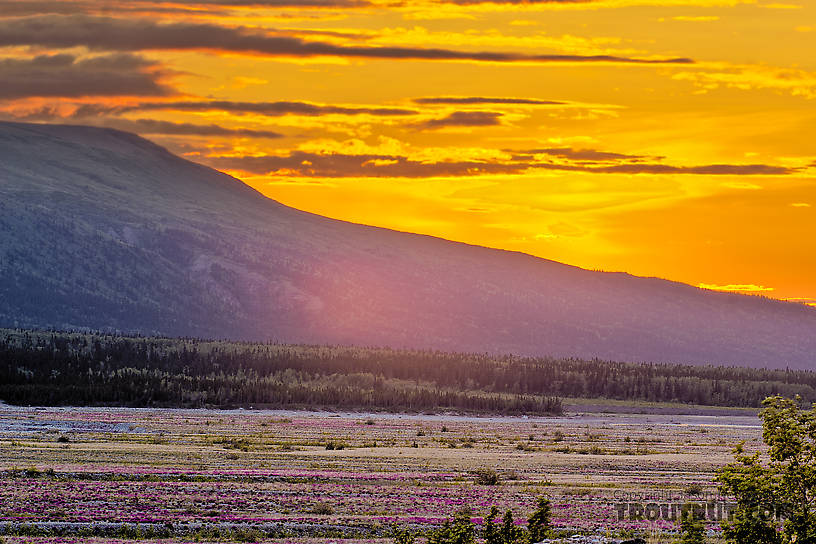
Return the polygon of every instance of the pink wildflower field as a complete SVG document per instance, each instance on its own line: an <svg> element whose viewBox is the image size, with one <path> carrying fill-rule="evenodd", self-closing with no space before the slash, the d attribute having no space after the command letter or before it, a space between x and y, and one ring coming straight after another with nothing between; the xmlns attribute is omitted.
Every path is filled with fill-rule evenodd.
<svg viewBox="0 0 816 544"><path fill-rule="evenodd" d="M226 541L305 542L388 542L393 524L415 528L420 534L447 520L458 510L469 508L477 525L493 504L503 512L511 508L518 523L524 523L540 495L552 500L554 525L561 534L626 535L632 534L671 535L677 524L654 510L681 503L723 501L712 481L715 470L730 460L733 446L745 440L747 448L761 448L761 430L756 415L744 412L715 416L615 414L577 414L557 418L485 417L236 410L232 411L75 408L21 408L0 406L0 523L6 542L127 542L135 539L159 542ZM486 486L479 473L495 473L499 483ZM708 523L710 535L716 539L719 524L713 517ZM646 507L646 514L632 517L630 508Z"/></svg>

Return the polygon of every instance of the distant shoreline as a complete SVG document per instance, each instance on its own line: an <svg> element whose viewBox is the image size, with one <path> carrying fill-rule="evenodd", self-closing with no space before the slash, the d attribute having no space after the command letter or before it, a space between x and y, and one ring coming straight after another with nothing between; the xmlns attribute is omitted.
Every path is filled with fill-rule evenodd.
<svg viewBox="0 0 816 544"><path fill-rule="evenodd" d="M675 403L647 403L634 401L630 402L610 401L603 399L594 400L590 399L583 399L579 401L564 399L564 409L566 414L574 413L583 414L591 413L598 414L647 414L680 415L720 416L737 415L758 415L759 408L697 405L683 405Z"/></svg>
<svg viewBox="0 0 816 544"><path fill-rule="evenodd" d="M172 405L160 406L133 406L94 404L82 405L24 405L8 404L0 399L0 410L52 410L56 411L87 410L95 411L120 410L183 412L188 411L271 413L278 415L332 417L347 418L366 418L370 417L392 419L411 418L450 421L511 420L536 420L571 419L595 416L602 417L608 415L643 415L721 417L737 416L744 417L756 417L760 409L753 408L692 405L682 405L675 403L654 403L619 401L604 399L565 399L563 414L527 413L507 413L484 411L452 410L403 410L373 409L367 406L358 408L322 406L282 406L278 405L212 406L196 407Z"/></svg>

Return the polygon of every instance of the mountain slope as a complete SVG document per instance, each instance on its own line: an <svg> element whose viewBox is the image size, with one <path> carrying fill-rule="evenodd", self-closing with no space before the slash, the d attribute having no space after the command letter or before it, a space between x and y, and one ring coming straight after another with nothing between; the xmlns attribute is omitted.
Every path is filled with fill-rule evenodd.
<svg viewBox="0 0 816 544"><path fill-rule="evenodd" d="M589 271L526 255L337 221L295 210L266 198L234 178L180 158L133 134L88 127L0 123L0 326L109 329L154 334L319 343L337 343L642 360L806 368L816 368L816 310L801 305L738 295L711 292L663 280Z"/></svg>

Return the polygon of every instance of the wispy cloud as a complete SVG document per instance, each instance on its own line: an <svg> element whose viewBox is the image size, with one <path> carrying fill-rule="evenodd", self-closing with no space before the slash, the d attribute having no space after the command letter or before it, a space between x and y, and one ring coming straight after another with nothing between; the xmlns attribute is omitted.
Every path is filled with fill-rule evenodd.
<svg viewBox="0 0 816 544"><path fill-rule="evenodd" d="M717 16L676 16L671 19L676 21L687 22L712 22L717 21L721 18Z"/></svg>
<svg viewBox="0 0 816 544"><path fill-rule="evenodd" d="M699 283L698 287L709 290L744 293L757 293L770 292L775 290L775 288L751 284L735 284L719 285L715 284Z"/></svg>
<svg viewBox="0 0 816 544"><path fill-rule="evenodd" d="M483 111L455 111L444 117L429 120L418 125L421 128L432 130L453 127L479 127L496 126L501 125L501 118L503 114L499 112Z"/></svg>
<svg viewBox="0 0 816 544"><path fill-rule="evenodd" d="M417 104L430 105L488 105L492 104L499 105L563 105L567 104L566 102L528 98L498 97L423 97L412 100Z"/></svg>
<svg viewBox="0 0 816 544"><path fill-rule="evenodd" d="M723 65L709 67L699 66L700 70L679 72L671 76L677 80L690 81L705 92L720 88L728 88L744 90L756 90L767 89L790 93L795 96L800 96L812 99L816 97L816 73L798 68L783 68L761 65Z"/></svg>

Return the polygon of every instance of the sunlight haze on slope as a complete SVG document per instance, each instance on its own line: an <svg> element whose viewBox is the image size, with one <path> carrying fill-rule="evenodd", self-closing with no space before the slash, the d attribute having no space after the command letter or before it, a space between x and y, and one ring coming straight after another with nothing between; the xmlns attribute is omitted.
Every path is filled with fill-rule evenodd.
<svg viewBox="0 0 816 544"><path fill-rule="evenodd" d="M0 114L5 119L102 125L137 132L188 158L230 173L283 204L330 217L527 253L583 267L661 277L707 287L809 302L816 300L816 242L812 236L816 222L814 126L816 7L813 3L699 0L482 1L427 0L405 3L371 0L155 2L151 0L61 1L2 0L0 6Z"/></svg>

